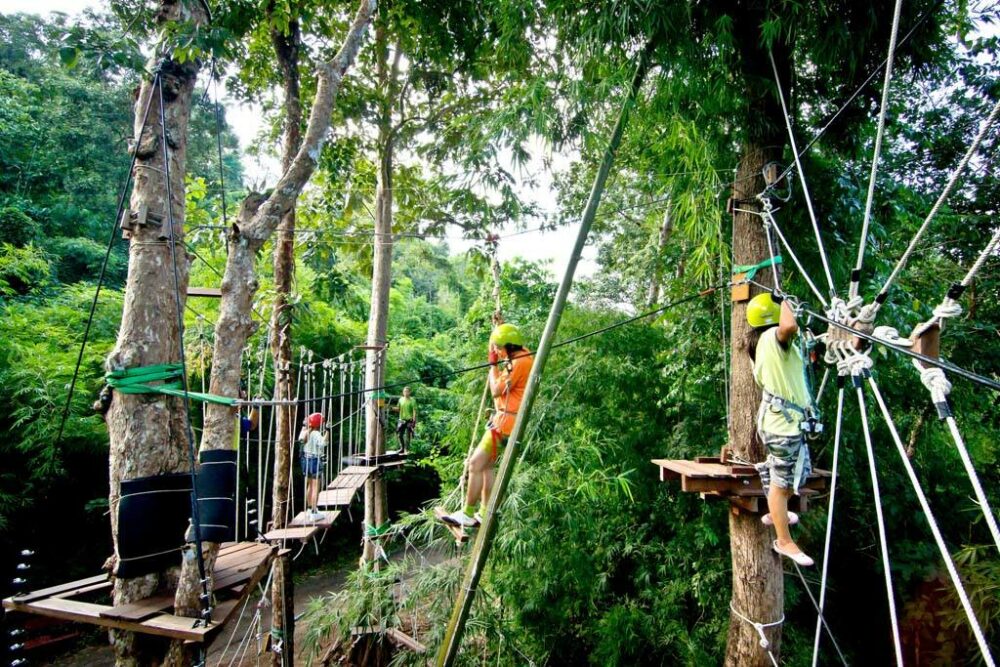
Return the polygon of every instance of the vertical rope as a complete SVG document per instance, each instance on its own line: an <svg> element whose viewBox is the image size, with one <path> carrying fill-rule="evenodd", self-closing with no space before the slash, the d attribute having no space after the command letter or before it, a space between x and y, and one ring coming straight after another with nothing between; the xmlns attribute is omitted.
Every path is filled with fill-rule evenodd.
<svg viewBox="0 0 1000 667"><path fill-rule="evenodd" d="M843 386L843 376L838 376L839 388L837 402L837 418L836 416L830 491L827 522L824 543L823 558L817 616L813 650L812 667L817 666L823 621L823 613L825 606L832 536L839 465L839 453L842 431L842 424L845 390Z"/></svg>
<svg viewBox="0 0 1000 667"><path fill-rule="evenodd" d="M897 667L904 667L895 599L892 582L891 565L889 559L886 533L872 441L860 375L852 375L852 381L856 390L865 442L870 474L873 490L882 562L889 609L895 655Z"/></svg>
<svg viewBox="0 0 1000 667"><path fill-rule="evenodd" d="M937 546L966 615L987 667L996 667L987 642L953 560L941 533L928 501L898 433L890 412L873 377L869 376L868 383L881 411L906 472L931 531Z"/></svg>
<svg viewBox="0 0 1000 667"><path fill-rule="evenodd" d="M849 299L853 299L858 296L861 271L863 264L871 218L877 174L885 127L885 119L889 103L889 93L901 11L902 0L895 1L889 46L887 55L880 108L877 124L877 131L875 141L861 234L859 241L856 264L851 276L849 295Z"/></svg>

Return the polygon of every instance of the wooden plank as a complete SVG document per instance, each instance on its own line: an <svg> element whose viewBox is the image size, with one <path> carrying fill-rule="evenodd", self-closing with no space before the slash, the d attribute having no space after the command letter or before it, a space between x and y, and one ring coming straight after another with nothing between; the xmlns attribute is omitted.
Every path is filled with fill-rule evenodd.
<svg viewBox="0 0 1000 667"><path fill-rule="evenodd" d="M386 633L387 637L398 646L402 647L418 654L422 654L427 652L427 647L415 639L395 628L390 628Z"/></svg>
<svg viewBox="0 0 1000 667"><path fill-rule="evenodd" d="M38 599L60 594L87 587L91 585L103 582L109 582L109 578L107 574L102 574L75 581L29 592L21 595L16 595L11 598L22 604Z"/></svg>
<svg viewBox="0 0 1000 667"><path fill-rule="evenodd" d="M112 587L112 581L105 581L84 587L53 595L50 597L59 598L70 598L108 589Z"/></svg>
<svg viewBox="0 0 1000 667"><path fill-rule="evenodd" d="M266 558L270 551L270 544L261 544L261 548L242 552L242 557L238 559L231 559L226 561L224 565L220 566L216 566L214 573L215 578L222 578L234 572L243 570L254 567L262 558Z"/></svg>
<svg viewBox="0 0 1000 667"><path fill-rule="evenodd" d="M301 512L294 517L288 525L293 527L300 526L315 526L324 529L330 528L342 512L333 510L322 511L323 519L315 520L308 519L305 512Z"/></svg>
<svg viewBox="0 0 1000 667"><path fill-rule="evenodd" d="M265 534L265 538L269 541L300 540L298 541L307 542L311 539L321 530L315 526L296 526L288 528L272 530Z"/></svg>
<svg viewBox="0 0 1000 667"><path fill-rule="evenodd" d="M321 491L318 495L317 505L321 508L350 506L359 490L352 488L337 489Z"/></svg>
<svg viewBox="0 0 1000 667"><path fill-rule="evenodd" d="M198 297L221 298L222 294L221 287L218 288L214 287L199 287L189 286L187 292L187 297Z"/></svg>
<svg viewBox="0 0 1000 667"><path fill-rule="evenodd" d="M173 606L175 597L171 595L163 595L147 598L136 602L109 608L99 614L104 618L124 620L139 622L157 614Z"/></svg>
<svg viewBox="0 0 1000 667"><path fill-rule="evenodd" d="M449 514L443 507L437 507L433 510L435 515L440 521L452 534L455 538L457 544L461 544L467 542L469 538L469 529L455 525L443 519Z"/></svg>

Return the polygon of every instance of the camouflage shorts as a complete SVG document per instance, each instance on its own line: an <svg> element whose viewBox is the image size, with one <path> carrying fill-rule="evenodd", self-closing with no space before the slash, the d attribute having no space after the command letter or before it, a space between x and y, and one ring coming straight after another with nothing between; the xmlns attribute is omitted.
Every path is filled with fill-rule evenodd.
<svg viewBox="0 0 1000 667"><path fill-rule="evenodd" d="M773 481L774 485L783 489L796 489L800 486L804 485L811 471L811 462L808 446L803 435L788 436L759 431L759 435L767 450L767 457L765 461L754 465L761 477L762 486L767 490ZM795 480L796 466L800 466L797 485Z"/></svg>

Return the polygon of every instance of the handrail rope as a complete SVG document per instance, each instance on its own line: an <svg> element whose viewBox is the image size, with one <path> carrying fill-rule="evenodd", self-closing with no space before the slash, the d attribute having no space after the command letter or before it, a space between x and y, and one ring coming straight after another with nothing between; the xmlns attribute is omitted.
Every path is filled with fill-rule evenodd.
<svg viewBox="0 0 1000 667"><path fill-rule="evenodd" d="M922 487L895 426L894 421L874 378L870 374L867 378L871 390L879 406L920 506L930 528L937 546L969 622L983 658L988 667L996 667L984 634L960 577Z"/></svg>
<svg viewBox="0 0 1000 667"><path fill-rule="evenodd" d="M726 305L728 301L724 292L720 290L719 295L720 323L722 362L722 369L724 396L723 402L725 406L727 432L732 422L730 400L729 355L726 319ZM726 281L725 267L732 264L732 253L726 254L727 247L724 242L721 223L717 228L717 238L720 250L720 259L718 280L720 285Z"/></svg>
<svg viewBox="0 0 1000 667"><path fill-rule="evenodd" d="M835 288L826 252L823 243L814 209L812 203L796 143L793 129L781 83L780 76L772 53L769 48L768 53L777 89L793 155L811 222L817 243L818 250L829 286L831 295L835 293Z"/></svg>
<svg viewBox="0 0 1000 667"><path fill-rule="evenodd" d="M843 384L844 375L838 375L838 385L837 412L835 427L830 491L828 505L828 512L824 544L819 597L817 608L817 618L811 666L817 667L822 628L826 623L823 614L825 606L830 557L830 549L832 538L839 463L839 455L842 433L843 413L845 390ZM842 662L847 663L837 646ZM827 626L828 633L833 641L833 635Z"/></svg>
<svg viewBox="0 0 1000 667"><path fill-rule="evenodd" d="M917 244L944 203L957 183L960 176L976 152L985 135L1000 113L1000 100L998 100L988 117L980 127L978 132L962 159L953 171L945 187L935 202L880 290L874 303L879 305L887 299L889 289L904 267L915 250Z"/></svg>
<svg viewBox="0 0 1000 667"><path fill-rule="evenodd" d="M889 93L901 11L902 0L895 0L894 10L885 68L885 73L872 160L862 227L859 243L855 267L851 274L849 292L849 300L857 297L870 224L878 169L885 129L885 119L889 103Z"/></svg>
<svg viewBox="0 0 1000 667"><path fill-rule="evenodd" d="M882 564L891 624L895 656L897 667L904 667L896 607L895 597L893 589L891 567L888 550L888 544L874 453L861 379L863 375L871 373L867 368L856 374L852 374L852 383L855 388L859 406L859 410L866 447L866 451L872 485L877 522Z"/></svg>
<svg viewBox="0 0 1000 667"><path fill-rule="evenodd" d="M173 293L177 320L182 389L188 393L188 383L184 339L184 319L181 296L174 223L169 147L167 137L162 74L158 66L150 91L155 87L158 95L158 99L164 178L169 247L173 278ZM198 498L196 469L197 461L196 448L191 417L191 401L186 396L183 400L184 411L183 415L188 444L188 459L192 486L191 495L192 514L191 518L198 571L202 593L200 599L203 621L206 626L211 623L212 603L201 538L200 502Z"/></svg>
<svg viewBox="0 0 1000 667"><path fill-rule="evenodd" d="M760 638L758 643L763 650L766 651L774 667L778 667L778 663L770 648L770 643L764 631L765 629L783 624L785 620L784 614L776 621L765 623L761 623L753 620L739 612L735 607L732 601L729 602L730 609L732 613L740 619L752 626Z"/></svg>
<svg viewBox="0 0 1000 667"><path fill-rule="evenodd" d="M132 154L128 170L121 191L115 216L94 294L90 307L82 341L79 350L75 367L68 390L67 396L56 437L54 448L59 448L71 407L71 403L89 336L95 315L100 293L107 273L107 269L114 246L117 232L122 219L129 190L139 151L135 150ZM147 126L148 118L152 103L152 95L150 94L144 109L136 141L138 142Z"/></svg>

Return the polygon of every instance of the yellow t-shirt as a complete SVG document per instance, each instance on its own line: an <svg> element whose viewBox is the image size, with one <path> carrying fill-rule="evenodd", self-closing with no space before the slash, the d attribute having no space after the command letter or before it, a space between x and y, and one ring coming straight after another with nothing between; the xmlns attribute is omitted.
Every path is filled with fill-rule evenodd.
<svg viewBox="0 0 1000 667"><path fill-rule="evenodd" d="M798 346L793 340L789 342L787 349L782 347L777 338L777 327L772 327L761 334L756 350L754 369L754 377L757 384L770 393L804 408L810 406L810 398L804 376L804 361ZM773 406L768 405L761 408L764 412L762 419L758 422L764 431L778 435L794 436L800 433L799 425L803 416L796 411L790 410L791 421L787 420L780 410Z"/></svg>

